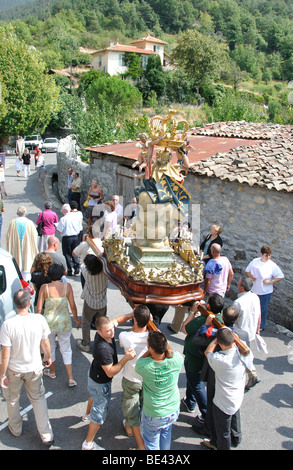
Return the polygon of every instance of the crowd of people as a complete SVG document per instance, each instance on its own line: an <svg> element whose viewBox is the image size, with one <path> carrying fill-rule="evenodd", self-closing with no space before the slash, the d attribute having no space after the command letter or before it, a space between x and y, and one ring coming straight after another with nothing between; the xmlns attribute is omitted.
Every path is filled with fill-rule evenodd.
<svg viewBox="0 0 293 470"><path fill-rule="evenodd" d="M176 306L173 321L168 327L173 335L181 331L185 334L183 355L172 349L165 334L158 330L148 331L150 319L158 326L169 306L137 305L132 312L111 319L107 307L108 282L99 256L92 251L86 240L88 232L95 234L95 223L99 221L96 233L100 240L99 251L103 252L102 241L124 223L125 217L118 195L100 205L104 199L103 191L96 179L92 181L84 207L88 216L86 234L83 233L83 217L80 198L82 183L78 173L69 168L68 173L68 202L63 205L61 219L53 209L51 202L47 201L37 219L38 233L35 224L28 219L25 207L18 207L17 218L10 222L7 233L7 249L16 259L24 279L33 285L36 293L33 310L31 295L25 288L15 293L14 300L17 315L2 324L0 335L2 362L0 366L0 382L7 405L10 432L16 437L22 433L22 420L19 410L20 391L23 384L32 403L40 436L44 445L52 445L55 437L49 420L42 375L55 380L55 342L57 337L70 388L76 386L72 361L71 335L72 331L71 313L77 327L82 326L82 339L77 341L78 348L85 353L92 352L93 358L88 373L89 400L82 420L88 423L88 431L81 446L83 450L102 450L94 439L107 418L111 397L111 385L114 377L122 371L121 396L123 425L128 436L134 436L137 450L171 450L172 426L179 418L180 406L178 379L184 366L186 385L185 395L181 400L181 406L188 412L193 413L197 406L199 410L192 427L195 433L203 437L203 444L211 449L227 450L240 444L242 435L240 419L240 410L245 391L260 382L251 354L245 358L235 344L235 334L249 346L266 326L267 311L274 284L282 280L284 276L277 264L271 260L272 250L267 244L261 247L260 256L251 261L238 281L238 298L230 305L226 304L226 296L235 274L228 257L222 254L224 243L221 237L222 227L214 224L200 246L200 255L204 263L203 300ZM70 276L80 276L83 305L80 320ZM115 328L131 320L130 328L121 332L118 339L124 354L119 361L115 339ZM126 217L128 221L135 217L136 200L132 200L132 209ZM198 305L204 305L209 313L207 317L200 313ZM221 329L214 326L214 318L221 320ZM90 332L93 327L96 331L92 345Z"/></svg>

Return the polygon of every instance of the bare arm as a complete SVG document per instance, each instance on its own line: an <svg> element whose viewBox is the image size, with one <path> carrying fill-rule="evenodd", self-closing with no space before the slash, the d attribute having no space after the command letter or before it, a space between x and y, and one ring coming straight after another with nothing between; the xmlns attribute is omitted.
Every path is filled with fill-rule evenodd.
<svg viewBox="0 0 293 470"><path fill-rule="evenodd" d="M246 276L250 278L254 281L257 279L249 272L245 272Z"/></svg>
<svg viewBox="0 0 293 470"><path fill-rule="evenodd" d="M74 299L73 290L71 284L68 283L67 286L67 297L70 307L72 313L75 320L76 326L79 327L82 323L78 318L77 313L77 309L76 304Z"/></svg>
<svg viewBox="0 0 293 470"><path fill-rule="evenodd" d="M135 349L128 349L125 354L123 358L116 364L111 364L106 366L102 366L103 369L106 374L109 378L111 378L118 374L122 369L126 363L134 358L136 354L134 350Z"/></svg>
<svg viewBox="0 0 293 470"><path fill-rule="evenodd" d="M6 374L9 361L10 357L10 346L4 346L2 345L1 355L0 374L0 386L3 388L7 388L7 381Z"/></svg>
<svg viewBox="0 0 293 470"><path fill-rule="evenodd" d="M204 297L207 293L207 291L210 285L211 281L211 279L209 278L205 278L204 283L204 293L203 291Z"/></svg>
<svg viewBox="0 0 293 470"><path fill-rule="evenodd" d="M227 283L227 289L225 290L229 291L230 287L231 284L234 276L234 272L232 268L229 271Z"/></svg>
<svg viewBox="0 0 293 470"><path fill-rule="evenodd" d="M46 284L43 284L40 289L38 299L37 305L35 311L35 313L41 313L46 296L45 295L45 289Z"/></svg>
<svg viewBox="0 0 293 470"><path fill-rule="evenodd" d="M113 321L114 326L117 327L119 325L124 323L130 319L133 318L134 314L133 310L131 313L127 314L121 315L115 318Z"/></svg>
<svg viewBox="0 0 293 470"><path fill-rule="evenodd" d="M208 346L205 351L205 356L207 356L207 354L211 352L213 353L215 348L217 344L217 339L215 338Z"/></svg>
<svg viewBox="0 0 293 470"><path fill-rule="evenodd" d="M50 342L48 338L41 340L41 347L44 353L44 355L43 362L46 363L46 367L49 367L51 364L52 363L51 358L51 351Z"/></svg>

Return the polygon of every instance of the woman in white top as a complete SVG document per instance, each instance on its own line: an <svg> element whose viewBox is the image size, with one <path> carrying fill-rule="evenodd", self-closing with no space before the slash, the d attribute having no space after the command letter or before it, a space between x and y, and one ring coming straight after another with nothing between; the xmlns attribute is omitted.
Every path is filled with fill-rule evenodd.
<svg viewBox="0 0 293 470"><path fill-rule="evenodd" d="M278 265L271 260L272 251L269 246L264 245L261 249L261 257L252 260L247 267L245 271L246 275L253 280L253 286L251 291L259 296L261 307L261 320L260 331L264 330L266 323L268 304L273 291L273 285L283 279L284 275Z"/></svg>

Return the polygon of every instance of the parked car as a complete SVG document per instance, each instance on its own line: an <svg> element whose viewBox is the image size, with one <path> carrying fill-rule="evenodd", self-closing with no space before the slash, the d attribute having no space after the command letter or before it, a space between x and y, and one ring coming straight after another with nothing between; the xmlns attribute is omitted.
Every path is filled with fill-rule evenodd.
<svg viewBox="0 0 293 470"><path fill-rule="evenodd" d="M42 135L38 135L34 135L25 136L24 138L25 144L25 147L29 149L30 150L35 149L35 148L38 144L40 149L41 149L43 144L43 140L41 136Z"/></svg>
<svg viewBox="0 0 293 470"><path fill-rule="evenodd" d="M41 149L43 153L52 152L57 152L57 149L59 141L57 138L47 138L45 139L44 140Z"/></svg>
<svg viewBox="0 0 293 470"><path fill-rule="evenodd" d="M23 280L18 266L13 256L8 252L2 248L0 248L0 326L2 325L3 321L9 318L14 316L16 312L13 302L13 297L14 293L23 288L28 288L31 292L31 289L27 282ZM32 290L31 307L33 312L34 293Z"/></svg>

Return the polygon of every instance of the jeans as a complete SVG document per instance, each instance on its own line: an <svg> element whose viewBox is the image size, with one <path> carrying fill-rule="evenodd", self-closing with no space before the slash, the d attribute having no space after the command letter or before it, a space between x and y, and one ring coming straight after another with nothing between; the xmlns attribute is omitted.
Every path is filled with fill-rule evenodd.
<svg viewBox="0 0 293 470"><path fill-rule="evenodd" d="M109 404L111 397L111 385L112 381L105 383L98 383L94 381L88 376L88 390L93 400L92 407L91 405L90 421L96 424L102 425L105 421L107 416Z"/></svg>
<svg viewBox="0 0 293 470"><path fill-rule="evenodd" d="M170 450L171 445L171 441L172 425L178 418L179 410L167 416L163 417L150 417L142 413L141 426L141 433L144 440L146 450Z"/></svg>
<svg viewBox="0 0 293 470"><path fill-rule="evenodd" d="M259 299L260 299L261 311L261 321L260 328L263 329L264 329L266 325L266 321L267 317L268 306L272 293L268 293L270 294L260 295L258 295Z"/></svg>
<svg viewBox="0 0 293 470"><path fill-rule="evenodd" d="M201 372L193 373L188 370L188 362L186 358L184 363L185 367L187 384L186 391L186 403L189 409L194 410L197 404L202 415L202 418L205 419L207 407L207 395L205 385L201 378Z"/></svg>

